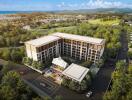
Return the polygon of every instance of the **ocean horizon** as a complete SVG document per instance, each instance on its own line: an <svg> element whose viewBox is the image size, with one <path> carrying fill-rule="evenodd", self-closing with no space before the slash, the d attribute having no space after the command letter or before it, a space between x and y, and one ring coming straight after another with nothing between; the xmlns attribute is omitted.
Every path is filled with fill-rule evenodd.
<svg viewBox="0 0 132 100"><path fill-rule="evenodd" d="M0 11L0 15L7 14L16 14L23 13L27 13L40 12L47 12L45 11Z"/></svg>

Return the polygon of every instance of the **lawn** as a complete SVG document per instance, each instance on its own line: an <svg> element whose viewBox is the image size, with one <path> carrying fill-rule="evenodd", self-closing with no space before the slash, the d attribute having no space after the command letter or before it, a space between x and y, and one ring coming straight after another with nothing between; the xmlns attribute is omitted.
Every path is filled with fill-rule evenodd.
<svg viewBox="0 0 132 100"><path fill-rule="evenodd" d="M58 32L62 30L66 30L64 29L69 30L77 26L70 26L68 27L60 27L48 29L42 29L38 28L34 29L31 30L32 34L36 35L34 34L41 35L48 35L50 33L54 33L52 32L58 31Z"/></svg>
<svg viewBox="0 0 132 100"><path fill-rule="evenodd" d="M88 21L90 24L94 24L107 25L119 25L120 20L118 19L112 20L104 21L100 19L92 19Z"/></svg>

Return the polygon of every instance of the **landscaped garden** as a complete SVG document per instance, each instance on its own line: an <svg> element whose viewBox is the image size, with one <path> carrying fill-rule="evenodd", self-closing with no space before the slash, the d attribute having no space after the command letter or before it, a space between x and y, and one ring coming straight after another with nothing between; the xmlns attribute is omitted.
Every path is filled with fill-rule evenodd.
<svg viewBox="0 0 132 100"><path fill-rule="evenodd" d="M91 84L91 76L89 74L89 72L82 81L81 83L75 81L65 77L64 75L63 80L61 84L66 87L70 88L70 89L78 92L81 93L88 89Z"/></svg>
<svg viewBox="0 0 132 100"><path fill-rule="evenodd" d="M44 67L45 67L43 63L39 61L33 61L33 59L26 57L24 57L23 60L23 64L24 64L29 67L33 68L35 70L39 71L43 71Z"/></svg>

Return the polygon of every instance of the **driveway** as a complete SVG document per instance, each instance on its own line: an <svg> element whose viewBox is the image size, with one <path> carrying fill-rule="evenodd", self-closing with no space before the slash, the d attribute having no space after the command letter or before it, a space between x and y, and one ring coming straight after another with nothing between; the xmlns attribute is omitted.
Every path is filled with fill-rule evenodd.
<svg viewBox="0 0 132 100"><path fill-rule="evenodd" d="M102 96L103 96L106 90L111 79L111 73L114 71L115 67L115 62L109 61L110 62L106 62L104 66L101 68L100 69L98 73L92 83L92 85L90 89L92 92L93 90L93 95L90 100L102 100Z"/></svg>

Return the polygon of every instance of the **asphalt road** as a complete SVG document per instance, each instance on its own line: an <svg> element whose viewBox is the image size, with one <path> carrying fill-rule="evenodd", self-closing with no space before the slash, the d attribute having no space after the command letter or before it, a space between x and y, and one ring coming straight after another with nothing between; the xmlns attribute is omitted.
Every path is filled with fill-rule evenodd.
<svg viewBox="0 0 132 100"><path fill-rule="evenodd" d="M101 68L93 81L92 85L90 90L93 92L93 96L89 99L92 100L102 100L102 98L106 90L111 79L111 73L114 71L115 67L115 62L111 61L107 61L109 62L106 62L104 66L102 67Z"/></svg>
<svg viewBox="0 0 132 100"><path fill-rule="evenodd" d="M127 53L128 51L128 44L127 33L122 33L121 36L121 41L120 39L121 45L121 49L119 50L118 59L119 60L124 60L128 61Z"/></svg>

